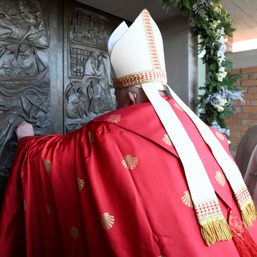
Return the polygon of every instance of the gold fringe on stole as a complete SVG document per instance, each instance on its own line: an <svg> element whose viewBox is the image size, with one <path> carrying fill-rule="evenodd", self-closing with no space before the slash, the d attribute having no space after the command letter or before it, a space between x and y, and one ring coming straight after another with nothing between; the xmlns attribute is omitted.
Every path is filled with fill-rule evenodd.
<svg viewBox="0 0 257 257"><path fill-rule="evenodd" d="M249 203L241 210L242 214L243 224L244 222L245 227L249 227L252 226L254 220L255 220L257 216L256 209L254 205L253 201L252 201Z"/></svg>
<svg viewBox="0 0 257 257"><path fill-rule="evenodd" d="M222 218L215 218L208 220L205 224L201 224L201 230L202 236L206 244L209 246L214 243L221 240L230 240L232 237L232 233L225 219L226 218L220 217Z"/></svg>

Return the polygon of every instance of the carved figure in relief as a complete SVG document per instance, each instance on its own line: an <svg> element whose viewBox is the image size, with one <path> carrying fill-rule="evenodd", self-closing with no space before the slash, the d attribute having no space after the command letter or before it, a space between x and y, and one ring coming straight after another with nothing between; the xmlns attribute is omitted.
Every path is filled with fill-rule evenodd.
<svg viewBox="0 0 257 257"><path fill-rule="evenodd" d="M100 113L106 111L107 111L111 104L110 101L111 98L109 89L110 83L110 82L108 78L108 74L106 65L106 61L107 57L104 55L100 53L101 54L97 54L93 53L96 55L94 59L94 66L92 66L94 71L94 74L92 74L92 77L87 78L88 84L87 88L89 99L89 112L93 112ZM89 75L86 72L85 75Z"/></svg>
<svg viewBox="0 0 257 257"><path fill-rule="evenodd" d="M83 89L83 84L79 81L72 81L68 86L66 91L67 107L67 114L68 118L73 119L82 119L86 117L84 116L88 116L87 110L88 108L88 100L86 92L87 91Z"/></svg>
<svg viewBox="0 0 257 257"><path fill-rule="evenodd" d="M2 76L2 79L7 78L9 81L10 79L25 78L36 75L45 69L44 65L39 58L37 54L36 49L30 46L19 44L4 44L0 46L0 76Z"/></svg>
<svg viewBox="0 0 257 257"><path fill-rule="evenodd" d="M39 1L17 0L16 1L0 0L0 38L8 39L12 39L16 40L20 42L28 42L37 45L46 47L49 43L49 37L46 24L41 6L40 5Z"/></svg>
<svg viewBox="0 0 257 257"><path fill-rule="evenodd" d="M105 46L107 42L108 36L105 30L105 24L104 26L105 21L99 17L94 15L85 13L82 9L77 9L73 17L71 27L70 36L73 41L88 45L91 45L95 47L99 46L100 47L105 47Z"/></svg>
<svg viewBox="0 0 257 257"><path fill-rule="evenodd" d="M112 109L113 105L112 98L110 91L111 84L110 71L110 65L108 57L105 53L94 51L96 52L91 52L86 60L84 67L84 73L83 77L81 81L72 81L66 90L67 104L67 114L68 118L73 119L82 119L90 116L94 117L96 114L100 114Z"/></svg>
<svg viewBox="0 0 257 257"><path fill-rule="evenodd" d="M16 126L23 120L25 120L33 124L38 134L42 134L49 126L48 116L49 98L49 85L48 70L41 59L36 48L27 45L19 44L1 44L0 47L0 164L0 175L8 174L10 163L10 159L14 150L12 146L16 140L13 133ZM41 57L44 58L44 56L41 52Z"/></svg>

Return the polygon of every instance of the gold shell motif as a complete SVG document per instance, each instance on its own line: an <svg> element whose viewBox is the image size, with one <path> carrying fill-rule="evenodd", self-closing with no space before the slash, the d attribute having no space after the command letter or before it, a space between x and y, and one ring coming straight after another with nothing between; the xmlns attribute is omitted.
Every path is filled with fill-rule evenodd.
<svg viewBox="0 0 257 257"><path fill-rule="evenodd" d="M111 229L113 227L115 220L114 216L110 215L108 212L107 212L103 213L103 214L101 218L101 222L104 229L107 230Z"/></svg>
<svg viewBox="0 0 257 257"><path fill-rule="evenodd" d="M193 207L193 205L191 197L189 191L185 191L183 196L181 198L182 202L187 206L191 208Z"/></svg>
<svg viewBox="0 0 257 257"><path fill-rule="evenodd" d="M164 134L163 139L162 137L163 142L170 146L174 146L173 145L169 136L167 135L169 134Z"/></svg>
<svg viewBox="0 0 257 257"><path fill-rule="evenodd" d="M124 167L129 169L132 170L137 166L138 162L138 158L131 155L125 155L124 158L124 160L122 160L122 164Z"/></svg>
<svg viewBox="0 0 257 257"><path fill-rule="evenodd" d="M216 181L222 186L225 186L226 182L225 176L219 171L217 171L215 177Z"/></svg>
<svg viewBox="0 0 257 257"><path fill-rule="evenodd" d="M73 226L72 226L70 231L70 235L75 239L78 237L79 233L79 229L77 227Z"/></svg>
<svg viewBox="0 0 257 257"><path fill-rule="evenodd" d="M119 114L113 114L109 116L107 120L108 121L114 123L118 123L121 119L121 115Z"/></svg>
<svg viewBox="0 0 257 257"><path fill-rule="evenodd" d="M85 180L82 179L78 177L77 179L79 191L80 193L85 185Z"/></svg>
<svg viewBox="0 0 257 257"><path fill-rule="evenodd" d="M43 163L44 163L44 167L47 172L51 172L52 166L52 162L49 160L44 160Z"/></svg>

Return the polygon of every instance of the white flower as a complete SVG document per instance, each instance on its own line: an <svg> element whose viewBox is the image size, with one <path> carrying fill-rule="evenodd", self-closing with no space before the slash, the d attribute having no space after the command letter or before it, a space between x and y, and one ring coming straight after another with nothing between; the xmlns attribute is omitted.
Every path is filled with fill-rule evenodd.
<svg viewBox="0 0 257 257"><path fill-rule="evenodd" d="M219 43L224 44L229 40L223 36L225 35L223 34L222 34L219 38L218 41ZM223 29L222 27L223 31L224 34L224 28Z"/></svg>
<svg viewBox="0 0 257 257"><path fill-rule="evenodd" d="M222 82L225 77L226 77L227 73L228 72L226 72L224 67L220 67L218 73L216 73L217 80L221 82Z"/></svg>
<svg viewBox="0 0 257 257"><path fill-rule="evenodd" d="M221 65L221 63L225 61L225 56L220 56L218 57L219 65Z"/></svg>
<svg viewBox="0 0 257 257"><path fill-rule="evenodd" d="M225 61L226 58L224 52L220 51L219 50L217 54L218 60L220 66L222 62Z"/></svg>
<svg viewBox="0 0 257 257"><path fill-rule="evenodd" d="M224 67L220 67L219 69L219 73L223 73L225 70L225 68Z"/></svg>
<svg viewBox="0 0 257 257"><path fill-rule="evenodd" d="M219 48L218 53L224 54L226 51L226 47L227 49L226 44L222 43Z"/></svg>
<svg viewBox="0 0 257 257"><path fill-rule="evenodd" d="M220 103L221 106L225 106L227 103L228 102L227 99L223 98L221 98L219 103Z"/></svg>
<svg viewBox="0 0 257 257"><path fill-rule="evenodd" d="M214 107L218 109L226 105L227 103L227 99L222 96L224 95L220 95L216 94L215 97L216 103L218 104L214 105L217 107Z"/></svg>
<svg viewBox="0 0 257 257"><path fill-rule="evenodd" d="M221 35L225 35L224 28L222 26L220 29L220 33Z"/></svg>
<svg viewBox="0 0 257 257"><path fill-rule="evenodd" d="M220 106L217 106L217 111L220 112L224 111L224 108Z"/></svg>
<svg viewBox="0 0 257 257"><path fill-rule="evenodd" d="M217 53L218 61L218 62L220 66L222 62L225 61L226 57L225 56L226 48L227 48L225 43L221 43L219 47L219 49ZM224 37L223 38L224 40Z"/></svg>
<svg viewBox="0 0 257 257"><path fill-rule="evenodd" d="M219 82L222 82L224 78L224 76L218 73L217 72L216 77Z"/></svg>
<svg viewBox="0 0 257 257"><path fill-rule="evenodd" d="M216 29L217 27L221 22L220 20L214 20L214 21L210 23L210 27L213 29Z"/></svg>
<svg viewBox="0 0 257 257"><path fill-rule="evenodd" d="M217 29L216 34L219 39L222 35L223 37L225 33L224 32L224 28L222 27L219 29Z"/></svg>
<svg viewBox="0 0 257 257"><path fill-rule="evenodd" d="M216 109L217 109L218 112L220 112L224 111L224 108L221 106L217 104L216 104L212 106Z"/></svg>
<svg viewBox="0 0 257 257"><path fill-rule="evenodd" d="M222 87L221 91L217 92L213 94L210 94L206 100L206 103L210 103L213 107L214 108L219 112L225 111L224 110L224 108L228 103L229 105L226 93L226 92Z"/></svg>
<svg viewBox="0 0 257 257"><path fill-rule="evenodd" d="M219 73L224 75L225 77L227 74L226 70L225 72L225 67L220 67L219 69Z"/></svg>

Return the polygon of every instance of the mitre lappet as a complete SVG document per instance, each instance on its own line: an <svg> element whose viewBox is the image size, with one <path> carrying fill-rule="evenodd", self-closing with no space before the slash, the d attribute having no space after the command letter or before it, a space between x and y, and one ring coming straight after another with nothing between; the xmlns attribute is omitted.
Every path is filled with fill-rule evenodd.
<svg viewBox="0 0 257 257"><path fill-rule="evenodd" d="M210 148L214 157L222 169L226 177L229 182L241 211L242 219L246 227L251 226L256 217L256 211L253 202L244 182L240 172L234 161L224 149L209 127L200 120L195 114L175 93L167 84L165 62L162 37L158 27L147 10L143 10L129 28L124 21L120 24L110 37L108 44L108 49L114 74L114 84L116 88L122 88L134 86L142 88L154 108L156 113L173 144L179 156L183 166L193 204L194 209L200 228L202 236L206 244L209 245L221 240L229 240L233 237L230 228L224 216L223 216L219 202L204 166L196 150L194 145L174 111L165 98L160 96L159 90L165 90L187 114L196 126L205 142Z"/></svg>

